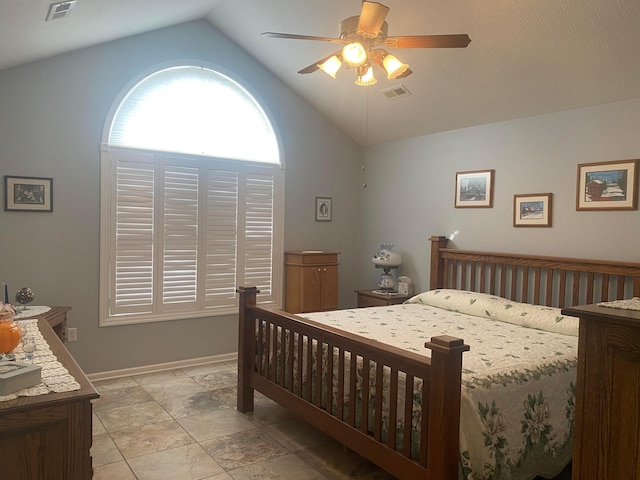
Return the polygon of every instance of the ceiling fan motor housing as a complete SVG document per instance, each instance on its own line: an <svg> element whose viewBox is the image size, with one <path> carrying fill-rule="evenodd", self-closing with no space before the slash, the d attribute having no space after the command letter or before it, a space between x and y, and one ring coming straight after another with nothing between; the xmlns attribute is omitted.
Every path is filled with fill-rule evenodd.
<svg viewBox="0 0 640 480"><path fill-rule="evenodd" d="M358 32L357 29L359 22L360 16L353 16L345 19L339 24L339 38L348 41L359 37L362 38L375 39L375 43L376 45L384 42L388 34L388 25L386 21L382 24L380 31L375 35L369 32Z"/></svg>

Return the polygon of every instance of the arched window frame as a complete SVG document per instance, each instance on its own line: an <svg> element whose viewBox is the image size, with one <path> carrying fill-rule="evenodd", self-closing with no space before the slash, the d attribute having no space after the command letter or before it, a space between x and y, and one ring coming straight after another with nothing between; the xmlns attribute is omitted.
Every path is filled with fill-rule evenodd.
<svg viewBox="0 0 640 480"><path fill-rule="evenodd" d="M258 302L279 306L282 298L282 258L284 230L284 165L277 131L262 101L242 82L218 66L191 61L181 61L159 65L137 75L117 96L106 119L101 148L100 326L107 326L238 313L236 285L256 285L260 290ZM109 140L112 127L120 106L132 89L157 72L179 66L191 66L210 70L237 84L256 102L269 123L278 143L278 164L110 145ZM131 282L133 277L146 275L144 288L122 289L123 283ZM122 235L123 218L135 218L134 235ZM143 259L129 275L123 266L135 250L135 257ZM134 183L143 178L135 190L133 203L127 203L132 198L123 186L133 178ZM169 211L186 202L192 210L181 216L169 215ZM122 238L134 238L137 243L129 252L122 249ZM236 237L234 254L228 240L233 229L234 216ZM192 185L193 191L185 190L186 199L174 196L186 184ZM232 197L237 199L232 206L227 200ZM138 206L138 197L148 204ZM198 220L188 220L185 227L183 220L190 217ZM137 212L145 212L140 220ZM137 255L141 245L143 255Z"/></svg>

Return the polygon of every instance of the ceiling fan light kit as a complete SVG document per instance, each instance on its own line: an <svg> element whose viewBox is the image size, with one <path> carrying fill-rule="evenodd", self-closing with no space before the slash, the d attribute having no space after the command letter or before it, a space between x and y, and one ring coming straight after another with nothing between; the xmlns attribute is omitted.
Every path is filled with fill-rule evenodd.
<svg viewBox="0 0 640 480"><path fill-rule="evenodd" d="M344 44L344 48L302 69L297 73L306 74L321 70L334 78L344 62L347 68L354 67L357 73L356 85L375 85L374 66L379 66L386 71L388 79L404 78L412 73L409 66L380 47L395 48L465 48L471 41L467 34L441 35L424 35L388 37L388 25L385 19L390 9L379 2L363 1L360 15L346 18L340 23L339 37L334 38L270 32L263 32L263 36L275 38L321 41Z"/></svg>

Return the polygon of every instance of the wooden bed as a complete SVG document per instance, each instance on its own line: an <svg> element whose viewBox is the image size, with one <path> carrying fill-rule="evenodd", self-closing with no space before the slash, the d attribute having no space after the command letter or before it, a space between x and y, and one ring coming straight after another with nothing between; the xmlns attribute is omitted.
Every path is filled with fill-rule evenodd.
<svg viewBox="0 0 640 480"><path fill-rule="evenodd" d="M453 480L458 478L461 376L463 355L470 347L461 339L450 336L434 337L424 346L431 350L430 358L326 326L274 308L256 306L257 288L240 286L238 391L237 406L240 412L252 412L254 389L287 408L308 422L400 479ZM640 296L640 265L619 262L467 251L446 248L447 237L433 236L431 240L431 262L430 289L447 288L495 294L511 300L538 305L562 307ZM405 430L400 443L393 428L385 435L380 414L382 402L382 370L390 371L390 396L408 401L415 380L422 380L422 412L415 413L408 402L400 409L395 401L390 401L390 425L401 415ZM356 391L356 362L376 364L375 378L369 378L368 369L362 369L362 397L367 399L372 391L376 406L370 410L364 401L362 410L335 408L335 399L354 398ZM420 422L419 453L412 452L410 428L414 421ZM320 358L322 349L336 353L326 363L312 370L311 359L314 353ZM323 376L338 379L337 386L322 380ZM406 379L407 391L402 393L400 374Z"/></svg>

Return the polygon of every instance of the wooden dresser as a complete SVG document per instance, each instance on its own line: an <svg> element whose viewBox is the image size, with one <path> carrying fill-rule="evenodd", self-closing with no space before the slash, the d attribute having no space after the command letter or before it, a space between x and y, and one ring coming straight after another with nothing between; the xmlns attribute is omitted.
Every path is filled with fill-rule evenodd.
<svg viewBox="0 0 640 480"><path fill-rule="evenodd" d="M285 253L285 310L290 313L299 313L338 309L338 252L301 251L293 251Z"/></svg>
<svg viewBox="0 0 640 480"><path fill-rule="evenodd" d="M50 310L44 314L38 315L36 317L45 319L49 324L61 341L65 342L67 338L67 312L72 308L68 306L52 306ZM24 317L27 318L34 318L32 317Z"/></svg>
<svg viewBox="0 0 640 480"><path fill-rule="evenodd" d="M576 420L574 438L572 480L640 480L640 311L618 309L588 305L563 309L562 313L580 318L577 382L576 389Z"/></svg>
<svg viewBox="0 0 640 480"><path fill-rule="evenodd" d="M38 326L51 351L81 386L80 390L64 393L54 393L32 397L23 397L0 403L0 478L9 480L83 480L92 478L92 463L90 452L92 441L92 410L91 401L99 396L90 382L66 349L45 318L39 318Z"/></svg>

